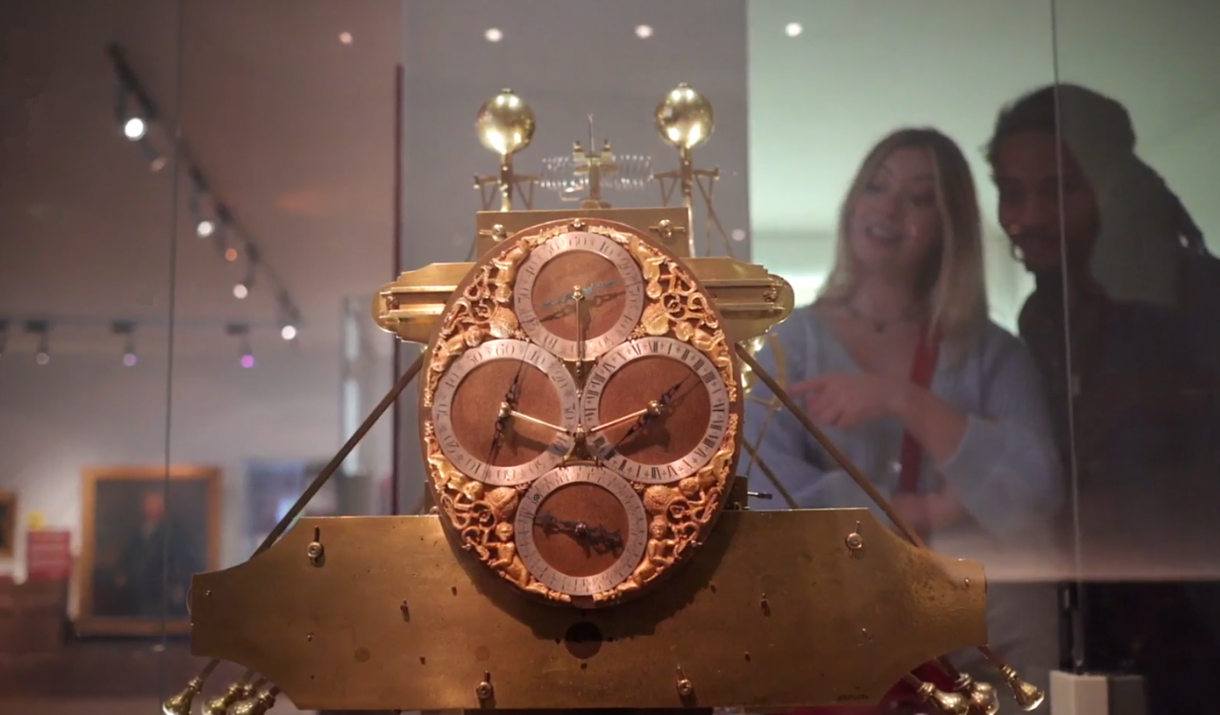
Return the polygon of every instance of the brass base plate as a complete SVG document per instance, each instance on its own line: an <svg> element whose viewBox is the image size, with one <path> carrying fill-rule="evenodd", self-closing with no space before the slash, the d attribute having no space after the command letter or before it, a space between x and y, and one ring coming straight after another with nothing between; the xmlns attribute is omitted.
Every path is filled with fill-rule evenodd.
<svg viewBox="0 0 1220 715"><path fill-rule="evenodd" d="M663 708L729 706L765 709L817 704L875 702L908 670L939 655L986 642L984 574L980 564L918 551L883 527L866 509L725 512L704 549L661 590L620 607L590 613L528 601L450 546L435 516L303 518L269 550L236 567L193 577L192 598L192 653L236 662L270 678L299 709L376 710ZM307 552L314 539L323 547L321 558L311 561ZM689 694L679 693L682 678L689 682Z"/></svg>

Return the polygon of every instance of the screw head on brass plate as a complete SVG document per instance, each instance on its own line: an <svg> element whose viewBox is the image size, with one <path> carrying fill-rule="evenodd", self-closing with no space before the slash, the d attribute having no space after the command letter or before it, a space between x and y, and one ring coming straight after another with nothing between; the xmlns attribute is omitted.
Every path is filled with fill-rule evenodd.
<svg viewBox="0 0 1220 715"><path fill-rule="evenodd" d="M677 682L677 690L680 696L684 697L688 697L693 694L694 690L692 682L686 678L680 678Z"/></svg>

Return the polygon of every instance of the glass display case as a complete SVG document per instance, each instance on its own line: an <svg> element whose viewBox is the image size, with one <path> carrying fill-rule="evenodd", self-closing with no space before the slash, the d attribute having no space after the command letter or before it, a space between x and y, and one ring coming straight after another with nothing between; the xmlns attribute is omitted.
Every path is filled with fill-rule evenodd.
<svg viewBox="0 0 1220 715"><path fill-rule="evenodd" d="M436 504L416 390L382 401L429 341L400 341L377 315L380 292L407 271L480 260L495 231L477 211L579 211L590 199L618 209L691 208L683 256L756 264L792 286L795 308L748 352L793 398L787 407L746 362L737 474L748 477L749 512L859 507L938 554L983 565L988 651L961 650L929 668L995 683L1004 712L1019 708L986 653L993 653L1048 696L1041 712L1211 713L1220 695L1209 676L1220 666L1220 213L1210 195L1219 182L1216 102L1220 10L1205 3L1068 0L1000 4L746 0L460 0L72 2L18 0L0 14L0 712L154 712L208 662L191 651L191 576L236 567L302 517L424 515ZM492 101L527 103L532 121L517 150L502 154L496 127L475 119ZM657 130L678 95L711 103L687 149ZM195 710L242 678L245 664L223 663L211 674ZM835 445L808 434L793 405ZM296 711L289 692L275 711Z"/></svg>

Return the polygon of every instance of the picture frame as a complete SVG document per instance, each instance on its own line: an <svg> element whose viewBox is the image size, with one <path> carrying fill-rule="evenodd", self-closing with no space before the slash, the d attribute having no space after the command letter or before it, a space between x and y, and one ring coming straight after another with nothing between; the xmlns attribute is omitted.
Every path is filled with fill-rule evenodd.
<svg viewBox="0 0 1220 715"><path fill-rule="evenodd" d="M221 510L221 471L215 467L198 465L87 467L83 472L82 495L82 546L79 564L80 607L75 629L79 635L148 636L189 634L190 625L187 605L191 575L219 569Z"/></svg>
<svg viewBox="0 0 1220 715"><path fill-rule="evenodd" d="M0 491L0 559L8 560L15 557L16 549L18 511L17 496L16 492L8 491Z"/></svg>

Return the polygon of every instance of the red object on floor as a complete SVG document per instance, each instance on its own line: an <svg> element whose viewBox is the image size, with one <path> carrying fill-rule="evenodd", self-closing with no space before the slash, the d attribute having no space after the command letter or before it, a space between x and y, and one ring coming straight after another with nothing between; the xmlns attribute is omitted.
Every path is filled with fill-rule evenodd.
<svg viewBox="0 0 1220 715"><path fill-rule="evenodd" d="M893 705L903 702L915 702L918 698L914 689L903 681L899 681L885 694L880 703L864 705L836 705L798 708L783 715L878 715L888 712ZM928 662L911 672L922 681L930 682L942 691L952 691L953 683L946 672L933 662Z"/></svg>

